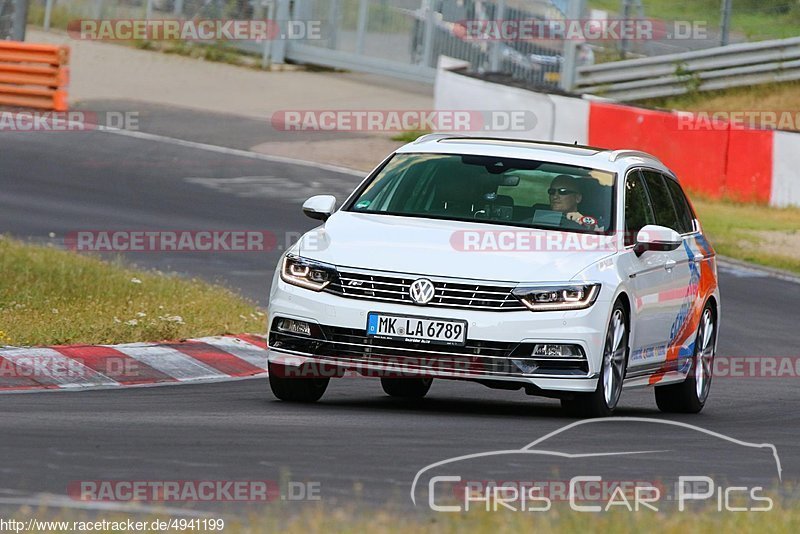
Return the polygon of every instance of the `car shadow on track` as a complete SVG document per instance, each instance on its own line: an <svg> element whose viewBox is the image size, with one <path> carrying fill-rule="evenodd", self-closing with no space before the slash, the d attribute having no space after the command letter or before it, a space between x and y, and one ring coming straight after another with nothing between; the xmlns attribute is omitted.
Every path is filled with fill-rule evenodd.
<svg viewBox="0 0 800 534"><path fill-rule="evenodd" d="M301 411L312 410L316 412L330 410L340 414L344 411L353 413L358 412L389 413L439 416L443 414L469 416L541 417L558 419L569 418L556 401L539 399L534 400L510 401L434 397L417 400L412 400L383 397L365 397L360 398L338 399L334 398L321 400L313 405L289 404L269 398L266 400L271 408L292 407L292 411ZM622 406L614 414L618 416L647 416L652 417L662 415L657 409Z"/></svg>

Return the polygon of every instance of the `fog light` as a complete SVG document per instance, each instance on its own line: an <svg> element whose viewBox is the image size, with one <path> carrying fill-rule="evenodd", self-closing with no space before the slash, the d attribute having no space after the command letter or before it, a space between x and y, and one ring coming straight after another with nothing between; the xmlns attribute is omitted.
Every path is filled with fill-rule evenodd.
<svg viewBox="0 0 800 534"><path fill-rule="evenodd" d="M580 358L584 356L581 346L569 344L535 344L531 353L531 356L535 357L552 358Z"/></svg>
<svg viewBox="0 0 800 534"><path fill-rule="evenodd" d="M523 374L534 374L539 367L539 365L526 360L513 359L512 362Z"/></svg>
<svg viewBox="0 0 800 534"><path fill-rule="evenodd" d="M306 322L287 319L280 319L277 323L277 330L307 336L311 336L311 325Z"/></svg>

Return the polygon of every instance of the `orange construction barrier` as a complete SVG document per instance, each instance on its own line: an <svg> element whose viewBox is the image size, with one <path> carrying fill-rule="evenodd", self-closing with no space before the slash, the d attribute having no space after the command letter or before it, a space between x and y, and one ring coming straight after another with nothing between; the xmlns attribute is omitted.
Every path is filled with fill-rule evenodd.
<svg viewBox="0 0 800 534"><path fill-rule="evenodd" d="M15 41L0 41L0 105L28 107L60 111L68 110L66 87L68 83L69 71L67 66L69 58L69 47L65 46L27 43Z"/></svg>

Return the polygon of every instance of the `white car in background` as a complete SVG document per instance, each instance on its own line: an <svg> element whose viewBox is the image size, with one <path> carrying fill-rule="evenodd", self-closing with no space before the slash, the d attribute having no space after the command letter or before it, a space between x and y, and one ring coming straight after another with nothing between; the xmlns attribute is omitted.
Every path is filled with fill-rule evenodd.
<svg viewBox="0 0 800 534"><path fill-rule="evenodd" d="M397 397L423 398L435 378L475 381L499 389L522 389L528 394L559 398L564 408L578 416L606 416L616 409L623 387L654 386L657 404L665 412L700 412L708 398L720 313L715 256L675 175L653 156L639 152L537 142L430 134L400 148L371 173L337 210L335 197L313 196L303 206L304 213L325 223L306 234L279 261L271 290L269 308L269 378L272 392L283 401L318 401L333 378L349 371L380 378L385 393Z"/></svg>

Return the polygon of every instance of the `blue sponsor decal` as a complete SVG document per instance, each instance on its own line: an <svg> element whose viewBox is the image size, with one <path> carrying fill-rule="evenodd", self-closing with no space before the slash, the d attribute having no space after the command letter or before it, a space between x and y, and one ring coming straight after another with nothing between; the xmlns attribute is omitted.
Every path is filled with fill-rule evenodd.
<svg viewBox="0 0 800 534"><path fill-rule="evenodd" d="M669 346L674 343L691 309L694 299L698 292L699 287L700 275L699 266L693 260L695 255L687 241L684 241L684 247L689 261L688 264L690 272L690 277L686 295L677 316L670 329Z"/></svg>

